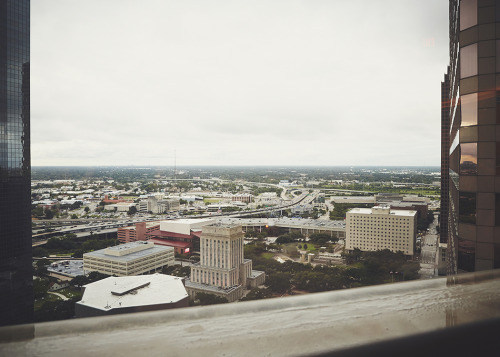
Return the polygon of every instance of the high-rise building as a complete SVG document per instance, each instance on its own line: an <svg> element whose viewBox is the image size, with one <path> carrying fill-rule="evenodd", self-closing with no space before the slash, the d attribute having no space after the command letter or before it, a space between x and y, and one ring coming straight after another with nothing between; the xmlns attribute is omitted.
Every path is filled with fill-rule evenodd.
<svg viewBox="0 0 500 357"><path fill-rule="evenodd" d="M377 206L372 208L354 208L348 211L346 215L346 231L345 250L350 251L355 249L359 249L363 251L375 251L388 249L394 252L402 251L406 256L413 256L415 252L415 247L417 227L417 210L394 210L387 206Z"/></svg>
<svg viewBox="0 0 500 357"><path fill-rule="evenodd" d="M242 297L244 287L254 288L265 283L265 273L260 271L252 270L252 261L249 259L244 259L244 247L242 226L235 224L216 224L203 227L200 242L200 262L191 266L191 273L190 280L186 281L186 288L191 297L194 299L197 293L207 293L219 296L225 298L230 302L237 300Z"/></svg>
<svg viewBox="0 0 500 357"><path fill-rule="evenodd" d="M20 324L31 322L33 318L33 301L31 251L30 148L30 0L0 0L0 325Z"/></svg>
<svg viewBox="0 0 500 357"><path fill-rule="evenodd" d="M500 90L500 0L450 0L449 5L450 62L442 87L442 149L448 153L442 156L442 169L446 172L442 175L443 185L442 217L447 223L441 221L442 243L446 242L448 246L448 274L499 268L500 262Z"/></svg>

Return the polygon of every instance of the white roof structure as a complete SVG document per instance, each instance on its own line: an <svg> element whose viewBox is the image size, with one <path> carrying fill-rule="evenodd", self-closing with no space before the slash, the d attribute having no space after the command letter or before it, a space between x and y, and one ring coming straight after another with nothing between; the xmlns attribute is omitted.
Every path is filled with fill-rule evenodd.
<svg viewBox="0 0 500 357"><path fill-rule="evenodd" d="M196 219L181 219L162 221L160 223L160 230L170 232L182 234L189 235L191 234L191 230L197 231L201 230L203 226L209 225L215 223L214 219L201 218Z"/></svg>
<svg viewBox="0 0 500 357"><path fill-rule="evenodd" d="M97 309L105 311L122 308L163 304L174 303L187 297L188 295L182 281L182 278L163 274L155 274L151 275L132 276L122 277L110 277L84 286L85 290L81 301L76 304L85 305Z"/></svg>
<svg viewBox="0 0 500 357"><path fill-rule="evenodd" d="M390 214L391 216L410 217L415 216L418 212L414 210L392 210L388 207L382 206L377 206L370 208L353 208L346 213L357 214L375 215L380 214Z"/></svg>
<svg viewBox="0 0 500 357"><path fill-rule="evenodd" d="M130 262L140 258L144 258L166 250L172 250L172 247L168 247L155 245L151 242L137 241L106 248L84 254L84 260L89 257L96 258L107 259L120 262Z"/></svg>

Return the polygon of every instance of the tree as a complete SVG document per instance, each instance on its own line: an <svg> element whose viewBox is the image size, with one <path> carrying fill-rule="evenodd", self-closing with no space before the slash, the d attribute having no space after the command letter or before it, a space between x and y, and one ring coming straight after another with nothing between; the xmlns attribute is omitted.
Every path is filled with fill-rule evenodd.
<svg viewBox="0 0 500 357"><path fill-rule="evenodd" d="M33 280L33 285L34 299L38 299L42 297L46 294L49 287L50 282L48 279L44 278L37 278Z"/></svg>
<svg viewBox="0 0 500 357"><path fill-rule="evenodd" d="M80 208L82 206L82 202L81 201L78 201L74 202L72 205L71 203L70 210L74 210Z"/></svg>
<svg viewBox="0 0 500 357"><path fill-rule="evenodd" d="M215 304L228 303L228 301L226 298L222 297L213 294L205 293L201 293L201 292L196 294L196 299L200 301L200 305L210 305Z"/></svg>
<svg viewBox="0 0 500 357"><path fill-rule="evenodd" d="M49 209L46 209L45 211L45 215L46 219L51 219L53 218L55 214L53 210Z"/></svg>
<svg viewBox="0 0 500 357"><path fill-rule="evenodd" d="M270 290L270 291L278 293L285 293L291 290L291 273L285 272L277 272L269 274L266 278L266 284Z"/></svg>
<svg viewBox="0 0 500 357"><path fill-rule="evenodd" d="M88 277L89 283L97 281L110 277L110 275L105 274L95 271L93 271L89 273Z"/></svg>
<svg viewBox="0 0 500 357"><path fill-rule="evenodd" d="M43 303L41 307L34 312L34 318L35 322L51 321L58 320L68 319L73 317L75 313L75 305L76 299L72 299L65 301L60 300L54 301L47 301Z"/></svg>
<svg viewBox="0 0 500 357"><path fill-rule="evenodd" d="M314 233L309 236L310 241L314 242L316 244L320 245L324 245L328 242L331 241L335 242L338 241L338 238L331 237L329 234L323 233Z"/></svg>
<svg viewBox="0 0 500 357"><path fill-rule="evenodd" d="M34 247L32 253L33 257L45 257L49 255L49 253L47 249L40 247Z"/></svg>
<svg viewBox="0 0 500 357"><path fill-rule="evenodd" d="M130 206L127 214L129 215L133 215L137 213L137 209L136 206Z"/></svg>
<svg viewBox="0 0 500 357"><path fill-rule="evenodd" d="M87 205L84 209L84 210L87 214L90 210L90 209Z"/></svg>
<svg viewBox="0 0 500 357"><path fill-rule="evenodd" d="M258 288L254 288L244 297L240 300L243 301L256 300L268 298L272 297L272 293L269 289L265 288L262 289Z"/></svg>
<svg viewBox="0 0 500 357"><path fill-rule="evenodd" d="M360 260L362 255L362 251L358 248L356 248L351 252L345 253L342 253L343 258L344 257L346 264L350 265Z"/></svg>
<svg viewBox="0 0 500 357"><path fill-rule="evenodd" d="M89 280L87 276L83 275L79 275L75 277L70 281L70 284L79 288L80 288L84 285L88 284L89 282Z"/></svg>

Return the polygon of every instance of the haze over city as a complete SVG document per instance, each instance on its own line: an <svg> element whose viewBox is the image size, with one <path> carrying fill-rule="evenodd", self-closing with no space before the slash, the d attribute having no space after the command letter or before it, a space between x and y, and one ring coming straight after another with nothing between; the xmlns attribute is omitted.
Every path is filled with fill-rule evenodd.
<svg viewBox="0 0 500 357"><path fill-rule="evenodd" d="M448 60L448 1L443 1L290 1L114 1L84 1L39 0L31 4L31 96L32 162L33 166L50 165L173 165L175 152L178 165L439 165L440 82Z"/></svg>

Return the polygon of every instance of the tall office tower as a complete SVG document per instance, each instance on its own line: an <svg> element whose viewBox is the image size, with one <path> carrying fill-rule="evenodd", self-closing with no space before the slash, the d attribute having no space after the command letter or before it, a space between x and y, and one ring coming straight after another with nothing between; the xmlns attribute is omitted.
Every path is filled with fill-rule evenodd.
<svg viewBox="0 0 500 357"><path fill-rule="evenodd" d="M31 251L30 149L30 0L0 0L0 325L21 324L31 322L33 315L33 301Z"/></svg>
<svg viewBox="0 0 500 357"><path fill-rule="evenodd" d="M253 288L263 284L265 280L265 273L260 271L252 270L252 261L249 259L244 259L244 249L243 234L241 225L231 224L228 225L218 224L203 226L200 242L200 262L191 266L191 275L190 280L186 281L186 288L192 299L200 292L217 295L225 298L230 302L237 300L242 297L244 287L249 287Z"/></svg>
<svg viewBox="0 0 500 357"><path fill-rule="evenodd" d="M500 0L449 0L450 36L450 62L446 79L441 88L448 91L447 98L449 102L448 115L444 115L443 127L449 126L449 153L448 162L443 158L443 167L449 164L449 188L444 184L443 189L448 189L449 204L448 209L448 274L464 272L500 268L500 90Z"/></svg>
<svg viewBox="0 0 500 357"><path fill-rule="evenodd" d="M449 112L450 104L448 96L450 89L449 75L448 72L445 76L441 86L441 167L441 202L439 222L440 226L440 243L447 243L448 239L448 222L449 216L448 212L449 204L449 182L450 178L449 173L449 132L450 128L449 121Z"/></svg>

